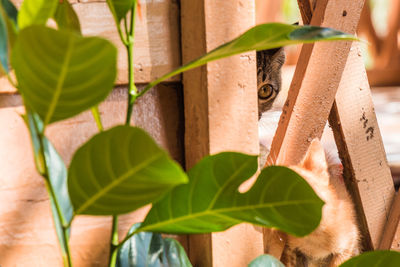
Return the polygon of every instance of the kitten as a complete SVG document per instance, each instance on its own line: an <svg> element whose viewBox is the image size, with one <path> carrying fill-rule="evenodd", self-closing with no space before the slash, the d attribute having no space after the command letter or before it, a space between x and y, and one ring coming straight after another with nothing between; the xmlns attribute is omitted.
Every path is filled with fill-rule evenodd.
<svg viewBox="0 0 400 267"><path fill-rule="evenodd" d="M267 111L267 110L271 109L273 103L281 89L281 69L283 64L285 60L285 56L283 48L277 48L275 49L263 50L257 52L257 76L258 98L258 102L259 120L261 117L262 113Z"/></svg>
<svg viewBox="0 0 400 267"><path fill-rule="evenodd" d="M269 152L270 138L273 132L275 132L275 125L271 125L271 114L267 114L267 111L270 110L281 89L281 69L285 59L285 54L283 48L279 48L275 49L257 51L257 76L258 98L259 131L260 147L260 153L259 162L260 166L264 166ZM262 116L264 113L264 119Z"/></svg>
<svg viewBox="0 0 400 267"><path fill-rule="evenodd" d="M341 165L329 165L323 148L319 141L315 139L311 144L307 153L301 163L296 166L289 166L307 181L317 194L325 203L322 212L322 218L319 226L310 235L300 238L287 235L287 239L286 248L282 256L282 260L287 267L298 266L338 266L346 260L360 252L359 231L357 225L354 207L351 199L346 189L341 172Z"/></svg>

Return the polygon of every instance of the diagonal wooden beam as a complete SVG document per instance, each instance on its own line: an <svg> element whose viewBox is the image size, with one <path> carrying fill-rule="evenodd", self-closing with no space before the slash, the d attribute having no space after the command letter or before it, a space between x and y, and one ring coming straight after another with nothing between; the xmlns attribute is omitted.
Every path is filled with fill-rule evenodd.
<svg viewBox="0 0 400 267"><path fill-rule="evenodd" d="M271 148L269 163L274 160L279 164L290 165L297 164L302 158L307 150L310 143L314 138L321 137L329 115L349 54L352 42L347 41L338 42L322 42L303 46L287 98ZM320 26L330 27L354 34L358 24L364 0L356 0L352 1L342 0L331 1L325 0L316 1L316 6L310 24ZM269 241L264 238L265 250L267 250ZM271 239L278 244L283 242Z"/></svg>
<svg viewBox="0 0 400 267"><path fill-rule="evenodd" d="M394 187L375 113L365 68L359 46L356 42L352 47L340 84L331 113L329 121L333 131L340 157L344 167L344 177L347 188L353 198L358 216L364 249L371 250L378 247L386 224L394 194Z"/></svg>
<svg viewBox="0 0 400 267"><path fill-rule="evenodd" d="M358 43L354 43L352 47L340 82L338 91L330 114L329 121L332 127L340 156L344 166L344 173L346 184L355 201L361 230L364 248L369 250L377 247L381 243L379 247L388 249L398 223L399 215L398 207L394 207L389 217L389 211L394 192L393 184L382 141L377 123L364 65ZM382 235L388 217L388 228L385 236ZM303 17L303 22L308 23L307 19Z"/></svg>
<svg viewBox="0 0 400 267"><path fill-rule="evenodd" d="M304 45L300 54L298 62L276 134L272 143L270 155L276 157L278 162L291 165L299 162L305 153L311 140L316 137L321 137L324 128L339 85L340 80L350 49L352 41L340 41L338 42L322 42ZM311 25L331 27L346 32L355 34L364 0L348 1L344 0L336 1L321 0L316 2L316 9L311 21Z"/></svg>

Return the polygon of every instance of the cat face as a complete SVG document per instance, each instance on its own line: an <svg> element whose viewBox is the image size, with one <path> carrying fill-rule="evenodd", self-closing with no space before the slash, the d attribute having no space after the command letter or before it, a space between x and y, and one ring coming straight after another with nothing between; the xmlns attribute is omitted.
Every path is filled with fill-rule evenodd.
<svg viewBox="0 0 400 267"><path fill-rule="evenodd" d="M262 113L270 109L281 88L281 69L283 64L285 60L285 56L283 48L274 49L259 51L257 53L257 73L258 95L258 101L259 119Z"/></svg>

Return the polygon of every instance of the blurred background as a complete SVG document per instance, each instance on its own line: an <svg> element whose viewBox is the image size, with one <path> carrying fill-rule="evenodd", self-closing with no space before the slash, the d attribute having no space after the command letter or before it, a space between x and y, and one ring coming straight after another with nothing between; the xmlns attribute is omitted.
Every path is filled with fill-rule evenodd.
<svg viewBox="0 0 400 267"><path fill-rule="evenodd" d="M376 113L389 163L396 184L400 184L400 0L366 0L357 31L358 36L365 41L360 43L371 89ZM301 17L296 0L256 0L256 18L257 24L272 22L283 22L291 24L297 22L301 24ZM285 47L286 60L283 70L283 80L282 91L271 112L271 124L276 124L279 119L281 108L286 98L301 47L301 45ZM323 139L328 150L337 150L331 133L327 127ZM276 127L271 127L271 141Z"/></svg>

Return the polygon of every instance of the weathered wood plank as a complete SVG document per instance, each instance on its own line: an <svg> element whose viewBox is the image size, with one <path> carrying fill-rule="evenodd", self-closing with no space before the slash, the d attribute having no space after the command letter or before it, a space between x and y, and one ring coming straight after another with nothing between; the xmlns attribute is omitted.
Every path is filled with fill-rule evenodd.
<svg viewBox="0 0 400 267"><path fill-rule="evenodd" d="M336 96L329 121L333 130L340 157L344 166L344 175L346 184L354 200L362 233L365 249L371 249L378 248L385 226L393 199L394 193L394 187L375 113L370 90L362 57L358 44L354 43L347 61Z"/></svg>
<svg viewBox="0 0 400 267"><path fill-rule="evenodd" d="M271 155L276 155L278 162L291 165L299 162L305 153L311 140L316 137L321 137L325 125L334 99L350 48L352 42L346 41L338 42L322 42L304 45L302 49L288 96L279 124L278 128L271 147ZM350 1L317 1L316 9L311 22L312 25L327 26L351 33L355 33L364 0ZM346 16L343 15L345 10Z"/></svg>
<svg viewBox="0 0 400 267"><path fill-rule="evenodd" d="M135 83L147 83L180 66L179 13L178 4L176 0L162 0L160 1L141 1L141 8L142 19L138 18L136 22L135 35L134 59L135 65ZM84 35L101 36L110 40L118 47L118 69L117 84L127 84L127 59L126 50L119 38L114 21L106 3L97 1L86 3L78 3L72 4L80 19L82 30ZM5 92L15 92L15 89L9 84L7 79L4 77L0 79L0 93ZM175 76L168 81L179 81L181 76ZM13 1L18 5L21 3L17 1Z"/></svg>
<svg viewBox="0 0 400 267"><path fill-rule="evenodd" d="M386 158L382 140L377 123L365 69L358 44L353 44L346 65L330 116L329 120L333 130L341 158L344 165L344 172L346 183L352 195L355 202L361 229L363 236L363 241L365 249L371 249L378 246L388 212L394 188ZM375 144L362 144L370 149L362 153L356 154L360 147L359 140L364 140L363 137L368 131L372 131L371 136L366 137L367 141L371 141ZM374 182L376 177L381 185L372 187L359 185L361 181L368 183ZM309 10L302 13L303 20L306 24L309 23L308 19L304 14L313 12L310 6L308 6ZM364 123L362 128L353 128L357 124L359 118ZM369 109L369 120L366 117L365 109ZM372 137L375 130L377 136L373 142ZM385 236L382 241L388 243L388 237ZM396 229L391 225L392 230L393 234ZM375 154L375 157L370 157L371 153ZM356 144L357 148L350 148ZM382 201L371 201L378 199ZM378 167L376 163L380 163ZM390 244L386 246L390 248Z"/></svg>
<svg viewBox="0 0 400 267"><path fill-rule="evenodd" d="M237 56L211 63L204 67L183 74L186 132L185 141L186 163L188 169L196 162L209 153L213 154L224 150L239 151L254 154L258 154L257 113L256 78L255 65L255 53L246 53L245 55ZM237 36L241 32L253 26L255 17L254 2L234 0L230 1L214 1L210 0L192 1L181 1L182 41L182 55L184 63L198 56ZM189 254L194 266L245 266L254 258L262 253L262 235L250 225L240 225L222 233L207 235L195 235L189 237Z"/></svg>

